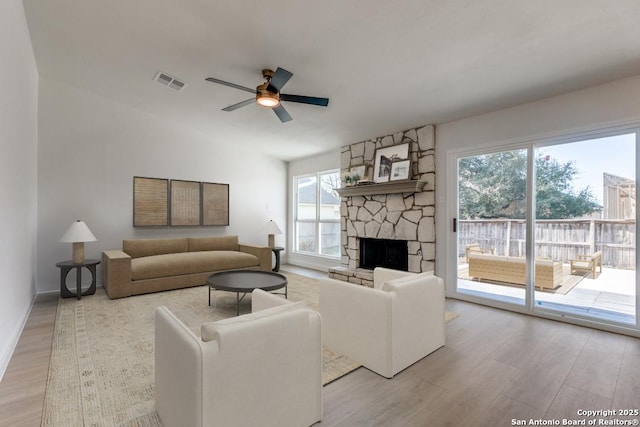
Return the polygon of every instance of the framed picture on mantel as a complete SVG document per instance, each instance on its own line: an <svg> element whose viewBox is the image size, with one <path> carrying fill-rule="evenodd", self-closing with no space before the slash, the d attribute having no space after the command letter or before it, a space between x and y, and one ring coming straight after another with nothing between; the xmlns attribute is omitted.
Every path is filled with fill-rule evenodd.
<svg viewBox="0 0 640 427"><path fill-rule="evenodd" d="M394 161L391 165L390 177L390 181L404 180L409 179L409 176L411 168L411 162L408 158L407 160Z"/></svg>
<svg viewBox="0 0 640 427"><path fill-rule="evenodd" d="M409 144L407 143L401 144L378 149L377 149L375 154L374 173L373 172L374 181L378 183L384 182L388 182L390 179L393 161L407 160L409 156Z"/></svg>

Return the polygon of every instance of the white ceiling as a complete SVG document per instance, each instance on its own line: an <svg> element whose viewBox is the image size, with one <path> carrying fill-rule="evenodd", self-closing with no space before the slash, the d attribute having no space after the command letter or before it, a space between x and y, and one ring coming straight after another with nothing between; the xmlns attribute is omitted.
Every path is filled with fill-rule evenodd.
<svg viewBox="0 0 640 427"><path fill-rule="evenodd" d="M527 102L640 73L640 1L636 0L315 0L227 1L203 0L23 0L40 75L68 83L231 143L248 144L280 159L290 160L327 151L340 146L425 124L440 123ZM282 92L331 98L327 108L284 102L294 121L282 124L274 113L254 104L229 113L220 109L252 96L242 91L204 81L208 76L250 87L263 83L260 69L281 67L295 73ZM152 80L159 69L189 84L181 93L162 86Z"/></svg>

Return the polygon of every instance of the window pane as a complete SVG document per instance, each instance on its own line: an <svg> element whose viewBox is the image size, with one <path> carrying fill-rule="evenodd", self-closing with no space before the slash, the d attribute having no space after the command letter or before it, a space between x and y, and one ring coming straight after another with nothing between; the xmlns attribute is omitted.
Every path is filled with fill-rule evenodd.
<svg viewBox="0 0 640 427"><path fill-rule="evenodd" d="M296 248L298 251L311 252L315 252L316 248L315 229L315 223L311 222L310 223L300 222L296 222L296 233L297 239L296 244Z"/></svg>
<svg viewBox="0 0 640 427"><path fill-rule="evenodd" d="M340 220L340 197L334 189L339 187L340 181L339 172L332 172L334 173L320 174L320 199L321 203L320 208L320 220L331 220L329 219Z"/></svg>
<svg viewBox="0 0 640 427"><path fill-rule="evenodd" d="M317 198L316 177L312 176L313 177L303 177L297 178L297 219L302 220L307 219L312 220L316 220L316 202Z"/></svg>
<svg viewBox="0 0 640 427"><path fill-rule="evenodd" d="M320 223L320 235L321 242L320 253L325 255L340 256L340 223Z"/></svg>

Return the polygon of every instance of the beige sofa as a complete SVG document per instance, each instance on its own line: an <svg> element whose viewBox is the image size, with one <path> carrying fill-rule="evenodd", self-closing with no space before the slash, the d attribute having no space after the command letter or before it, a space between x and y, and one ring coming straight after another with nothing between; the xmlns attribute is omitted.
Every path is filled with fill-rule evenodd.
<svg viewBox="0 0 640 427"><path fill-rule="evenodd" d="M240 244L236 235L219 237L124 240L122 250L104 250L102 257L103 285L110 298L115 298L200 285L204 285L208 276L215 271L242 269L250 269L271 271L271 247Z"/></svg>
<svg viewBox="0 0 640 427"><path fill-rule="evenodd" d="M468 256L469 272L469 276L474 278L507 283L512 284L525 285L526 281L526 258L501 256L485 254L469 253ZM562 263L550 260L540 259L535 260L535 286L540 289L554 289L561 285L563 278Z"/></svg>

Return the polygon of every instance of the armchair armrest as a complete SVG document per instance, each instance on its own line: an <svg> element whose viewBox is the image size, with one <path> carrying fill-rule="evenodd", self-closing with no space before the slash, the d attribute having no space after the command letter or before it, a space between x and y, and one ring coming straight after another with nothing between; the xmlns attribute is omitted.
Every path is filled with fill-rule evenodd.
<svg viewBox="0 0 640 427"><path fill-rule="evenodd" d="M395 284L389 283L384 288L398 297L394 299L393 319L393 373L398 372L405 368L426 355L445 345L445 297L444 282L439 277L423 273L410 280Z"/></svg>
<svg viewBox="0 0 640 427"><path fill-rule="evenodd" d="M131 296L131 258L128 254L121 250L105 250L102 254L103 285L108 295L111 299L116 298Z"/></svg>
<svg viewBox="0 0 640 427"><path fill-rule="evenodd" d="M392 299L396 296L391 293L333 279L321 279L319 283L319 306L322 319L322 329L323 343L328 347L352 359L361 363L368 368L388 378L392 377L390 351L392 343Z"/></svg>
<svg viewBox="0 0 640 427"><path fill-rule="evenodd" d="M374 276L373 276L375 289L382 289L383 285L388 281L392 280L399 279L415 275L416 273L390 269L381 267L374 268Z"/></svg>
<svg viewBox="0 0 640 427"><path fill-rule="evenodd" d="M266 246L262 246L246 244L239 244L238 249L240 252L244 252L258 257L260 264L260 271L272 271L272 251L270 247Z"/></svg>

